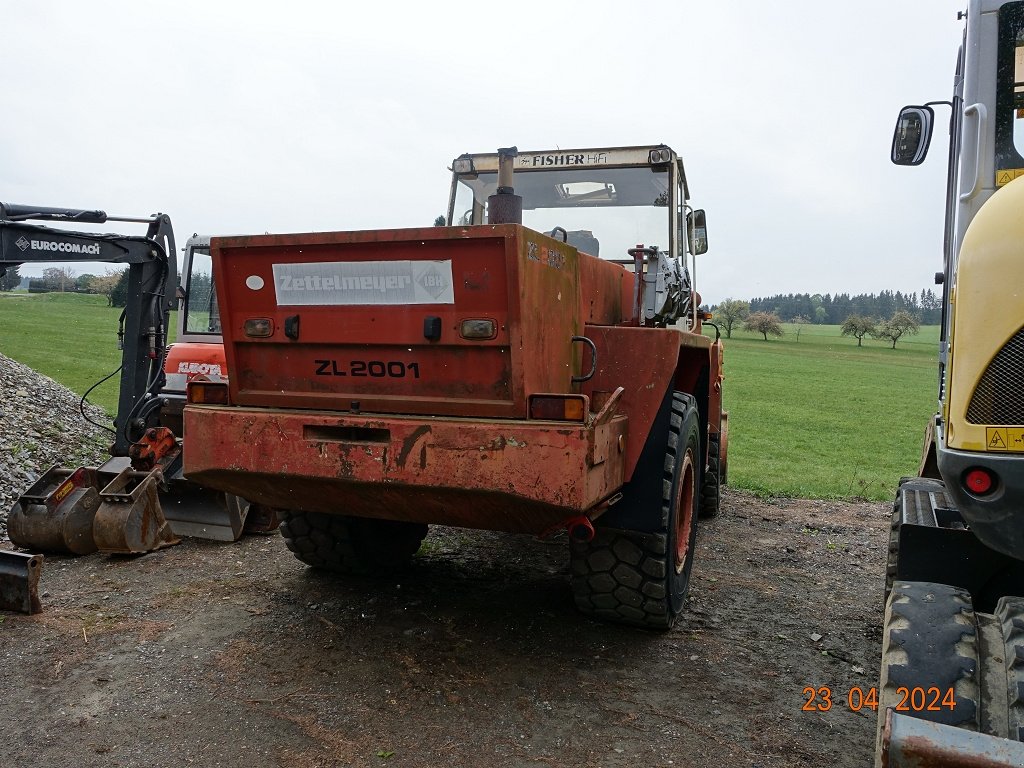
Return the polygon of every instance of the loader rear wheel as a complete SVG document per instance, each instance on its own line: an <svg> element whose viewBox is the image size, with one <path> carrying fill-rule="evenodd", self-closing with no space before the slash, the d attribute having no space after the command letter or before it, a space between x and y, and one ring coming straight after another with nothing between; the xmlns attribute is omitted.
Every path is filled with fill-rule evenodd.
<svg viewBox="0 0 1024 768"><path fill-rule="evenodd" d="M405 566L418 549L427 532L427 524L353 517L310 512L292 511L283 513L280 528L286 544L299 560L313 567L344 573L363 575L394 572Z"/></svg>
<svg viewBox="0 0 1024 768"><path fill-rule="evenodd" d="M721 489L722 481L720 456L721 434L716 433L708 435L708 464L701 490L700 517L705 518L714 518L720 513Z"/></svg>
<svg viewBox="0 0 1024 768"><path fill-rule="evenodd" d="M668 629L673 625L683 606L692 566L696 535L696 522L699 506L697 458L700 454L699 420L695 400L687 394L673 393L668 441L663 453L661 520L657 532L645 532L598 527L591 542L572 541L571 546L572 587L577 607L584 613L598 619L653 629Z"/></svg>

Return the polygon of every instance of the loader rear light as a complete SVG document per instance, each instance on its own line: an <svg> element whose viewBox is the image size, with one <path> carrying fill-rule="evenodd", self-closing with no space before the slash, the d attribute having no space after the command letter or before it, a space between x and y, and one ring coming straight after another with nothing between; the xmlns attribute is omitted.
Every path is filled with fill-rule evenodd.
<svg viewBox="0 0 1024 768"><path fill-rule="evenodd" d="M577 395L531 395L529 399L529 413L531 419L561 421L585 421L589 409L588 398L584 395Z"/></svg>
<svg viewBox="0 0 1024 768"><path fill-rule="evenodd" d="M650 164L659 164L671 162L671 150L665 149L655 149L650 151L649 160Z"/></svg>
<svg viewBox="0 0 1024 768"><path fill-rule="evenodd" d="M454 173L461 174L473 174L475 171L473 160L467 157L459 157L453 161L452 169Z"/></svg>
<svg viewBox="0 0 1024 768"><path fill-rule="evenodd" d="M187 402L191 404L222 405L228 405L228 385L223 382L216 382L200 380L193 380L187 384L186 394Z"/></svg>
<svg viewBox="0 0 1024 768"><path fill-rule="evenodd" d="M268 318L251 318L244 321L244 332L246 336L254 338L261 338L270 337L273 333L274 329L274 325L272 320Z"/></svg>
<svg viewBox="0 0 1024 768"><path fill-rule="evenodd" d="M462 321L460 325L460 336L465 339L492 339L496 337L496 321L489 319L468 319Z"/></svg>
<svg viewBox="0 0 1024 768"><path fill-rule="evenodd" d="M995 477L989 470L982 468L973 468L966 471L963 477L963 484L966 490L975 495L985 495L991 492L994 488L996 484Z"/></svg>

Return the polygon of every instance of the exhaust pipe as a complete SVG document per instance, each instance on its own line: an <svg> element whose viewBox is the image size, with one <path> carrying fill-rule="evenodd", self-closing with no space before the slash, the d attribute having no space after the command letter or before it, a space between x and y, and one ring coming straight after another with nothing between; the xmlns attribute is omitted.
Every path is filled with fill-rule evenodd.
<svg viewBox="0 0 1024 768"><path fill-rule="evenodd" d="M566 529L571 540L580 543L586 543L592 541L595 535L595 530L591 521L587 516L580 516L570 519L566 524Z"/></svg>
<svg viewBox="0 0 1024 768"><path fill-rule="evenodd" d="M516 147L498 149L499 164L498 177L498 184L496 193L488 197L488 224L522 224L522 197L515 194L513 186L514 166L514 158L518 156L518 151Z"/></svg>

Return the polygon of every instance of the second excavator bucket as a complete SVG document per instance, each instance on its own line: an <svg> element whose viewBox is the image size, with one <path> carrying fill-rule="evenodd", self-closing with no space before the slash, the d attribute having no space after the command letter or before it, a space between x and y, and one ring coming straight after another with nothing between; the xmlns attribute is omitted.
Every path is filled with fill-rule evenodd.
<svg viewBox="0 0 1024 768"><path fill-rule="evenodd" d="M158 468L148 472L138 472L128 468L120 472L100 493L101 504L95 515L93 523L93 535L97 548L105 554L137 554L180 543L164 516L159 499L158 490L162 475Z"/></svg>
<svg viewBox="0 0 1024 768"><path fill-rule="evenodd" d="M45 472L15 504L8 515L8 535L15 545L28 549L79 555L89 554L97 550L92 531L93 520L100 503L95 471L87 468L67 469L54 466Z"/></svg>

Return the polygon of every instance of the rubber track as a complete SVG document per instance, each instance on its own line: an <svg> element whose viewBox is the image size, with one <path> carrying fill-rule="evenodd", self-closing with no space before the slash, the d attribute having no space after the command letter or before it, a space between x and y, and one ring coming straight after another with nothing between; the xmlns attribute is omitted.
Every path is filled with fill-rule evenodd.
<svg viewBox="0 0 1024 768"><path fill-rule="evenodd" d="M995 614L1001 623L1004 642L1008 705L1008 736L1019 741L1024 741L1024 597L1004 597L998 602Z"/></svg>
<svg viewBox="0 0 1024 768"><path fill-rule="evenodd" d="M894 501L891 521L885 582L885 599L888 599L897 570L900 526L904 522L924 526L937 527L934 508L941 506L953 506L945 491L944 482L934 479L914 477L903 477L901 481Z"/></svg>
<svg viewBox="0 0 1024 768"><path fill-rule="evenodd" d="M980 714L979 701L980 693L977 624L969 593L961 589L936 583L896 581L887 608L883 650L882 688L879 708L880 718L884 718L885 708L899 703L898 686L909 689L937 687L943 693L950 688L954 689L955 709L903 713L924 719L977 731Z"/></svg>

